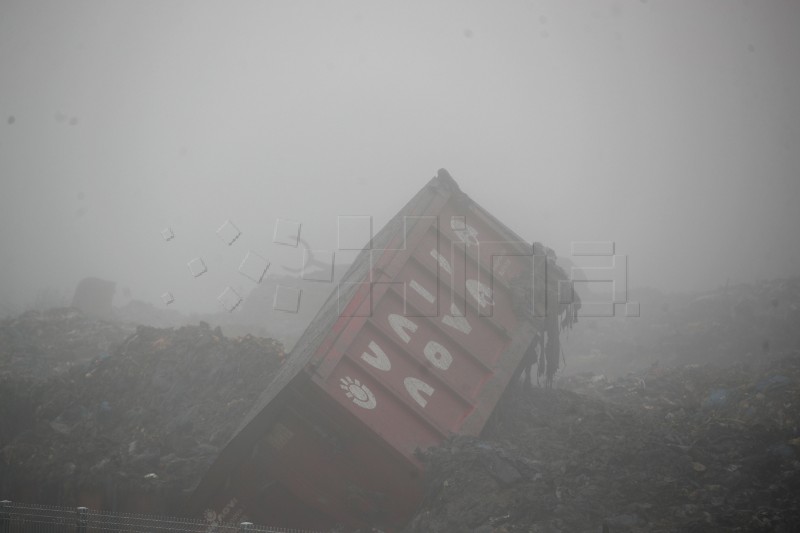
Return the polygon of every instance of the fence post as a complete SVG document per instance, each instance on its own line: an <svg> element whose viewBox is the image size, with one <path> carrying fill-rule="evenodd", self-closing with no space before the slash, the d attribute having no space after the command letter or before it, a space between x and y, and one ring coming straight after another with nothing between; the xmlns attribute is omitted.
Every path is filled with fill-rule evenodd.
<svg viewBox="0 0 800 533"><path fill-rule="evenodd" d="M241 522L239 528L239 533L248 533L252 531L253 523L249 522Z"/></svg>
<svg viewBox="0 0 800 533"><path fill-rule="evenodd" d="M11 501L7 500L2 500L0 503L0 533L8 533L12 530L10 528L11 516Z"/></svg>
<svg viewBox="0 0 800 533"><path fill-rule="evenodd" d="M77 528L76 533L88 533L88 508L84 507L77 507Z"/></svg>

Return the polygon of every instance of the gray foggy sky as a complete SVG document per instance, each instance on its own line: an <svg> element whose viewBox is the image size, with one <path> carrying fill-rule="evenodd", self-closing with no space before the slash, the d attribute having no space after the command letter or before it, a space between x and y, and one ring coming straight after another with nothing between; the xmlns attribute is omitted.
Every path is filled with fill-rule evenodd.
<svg viewBox="0 0 800 533"><path fill-rule="evenodd" d="M0 298L5 308L26 305L42 286L70 290L86 274L113 280L139 298L159 305L162 292L173 291L178 308L215 309L216 297L227 284L247 293L254 285L235 272L246 251L254 250L278 265L300 266L301 253L271 243L277 217L302 222L302 235L316 248L335 249L337 215L373 215L376 230L442 167L447 168L467 193L526 239L542 241L567 257L571 241L614 240L619 254L629 254L629 285L688 290L800 273L800 3L796 1L433 2L55 2L0 0ZM214 233L229 218L244 232L229 248ZM209 274L193 279L185 263L200 255L209 266ZM177 238L165 243L159 231L171 226Z"/></svg>

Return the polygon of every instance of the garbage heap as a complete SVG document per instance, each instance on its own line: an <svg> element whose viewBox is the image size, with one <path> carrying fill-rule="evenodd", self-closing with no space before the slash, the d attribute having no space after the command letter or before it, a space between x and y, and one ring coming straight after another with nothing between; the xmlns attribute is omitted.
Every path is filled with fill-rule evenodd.
<svg viewBox="0 0 800 533"><path fill-rule="evenodd" d="M800 354L800 349L772 352L755 362L736 361L728 366L707 364L668 368L654 366L647 371L612 380L599 375L581 374L559 381L557 390L510 388L481 438L456 438L424 455L428 465L427 498L405 532L468 531L478 533L544 532L691 532L734 531L793 532L800 528Z"/></svg>
<svg viewBox="0 0 800 533"><path fill-rule="evenodd" d="M35 381L26 374L12 377L5 367L0 387L5 430L0 435L0 493L5 499L67 505L83 504L99 509L178 513L186 497L213 460L284 359L283 346L275 340L250 337L226 338L220 329L203 324L175 329L163 329L141 326L108 353ZM24 352L25 338L46 346L48 342L64 346L64 328L43 326L40 333L25 331L12 347L2 346L3 354L13 351L13 360L37 355ZM70 313L61 318L67 323L75 319ZM83 333L90 338L95 324ZM7 414L13 423L5 425ZM7 331L1 339L8 342Z"/></svg>

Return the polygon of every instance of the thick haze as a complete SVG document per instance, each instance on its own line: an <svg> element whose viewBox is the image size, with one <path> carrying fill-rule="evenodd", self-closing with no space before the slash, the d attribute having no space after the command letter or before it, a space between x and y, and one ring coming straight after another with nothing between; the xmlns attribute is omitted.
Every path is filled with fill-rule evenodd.
<svg viewBox="0 0 800 533"><path fill-rule="evenodd" d="M235 271L249 249L272 261L271 274L300 265L301 250L271 243L276 218L302 222L302 236L316 249L335 249L337 215L372 215L376 231L443 166L449 170L464 191L526 239L541 241L568 257L572 241L613 240L618 254L629 254L629 285L688 290L800 274L800 1L441 2L41 2L0 0L0 315L30 306L39 290L49 287L70 294L79 278L92 275L116 281L121 304L123 287L134 297L162 306L161 293L172 291L177 309L213 310L227 284L245 293L255 285ZM214 233L228 218L244 232L230 247ZM186 262L202 256L210 272L192 279ZM177 236L167 243L160 234L168 226Z"/></svg>

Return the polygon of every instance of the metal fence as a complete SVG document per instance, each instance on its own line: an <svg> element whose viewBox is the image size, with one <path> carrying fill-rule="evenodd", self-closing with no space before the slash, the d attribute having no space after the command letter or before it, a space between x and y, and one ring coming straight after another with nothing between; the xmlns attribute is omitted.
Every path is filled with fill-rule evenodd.
<svg viewBox="0 0 800 533"><path fill-rule="evenodd" d="M102 532L127 533L164 533L171 532L194 533L316 533L308 530L290 529L255 525L249 522L220 524L212 523L198 519L167 517L97 511L83 507L73 508L22 503L5 500L0 503L0 533L98 533Z"/></svg>

